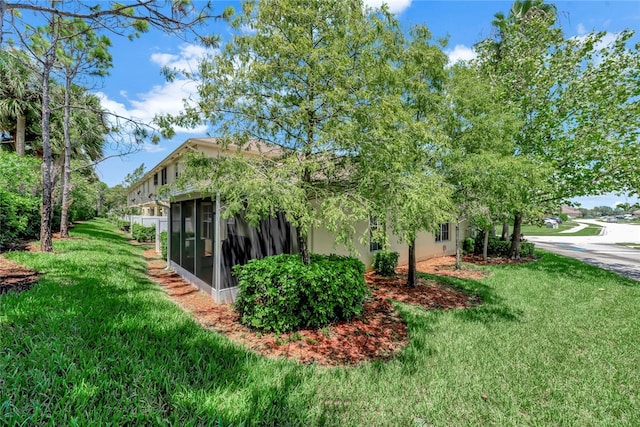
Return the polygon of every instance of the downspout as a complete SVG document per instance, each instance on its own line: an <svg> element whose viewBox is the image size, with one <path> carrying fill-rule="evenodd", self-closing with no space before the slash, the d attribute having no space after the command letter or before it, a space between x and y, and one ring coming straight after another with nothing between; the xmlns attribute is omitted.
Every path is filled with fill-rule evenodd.
<svg viewBox="0 0 640 427"><path fill-rule="evenodd" d="M215 241L213 277L214 286L212 286L212 292L215 292L214 297L218 303L221 290L221 249L222 241L221 237L222 232L221 227L221 201L219 192L216 192L215 207Z"/></svg>

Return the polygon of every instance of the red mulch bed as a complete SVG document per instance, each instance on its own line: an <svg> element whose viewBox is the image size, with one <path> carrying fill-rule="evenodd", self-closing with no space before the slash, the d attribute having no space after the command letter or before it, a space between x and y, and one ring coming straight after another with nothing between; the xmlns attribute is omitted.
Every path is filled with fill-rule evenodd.
<svg viewBox="0 0 640 427"><path fill-rule="evenodd" d="M30 289L38 280L39 274L35 271L26 268L12 261L7 259L0 255L0 294L6 293L11 291L20 292Z"/></svg>
<svg viewBox="0 0 640 427"><path fill-rule="evenodd" d="M216 304L211 298L187 283L178 275L165 269L165 261L159 260L153 248L144 252L148 260L148 272L152 279L161 285L172 299L186 311L191 312L196 320L205 327L217 331L259 353L269 357L283 357L295 359L302 363L315 363L321 365L353 365L368 360L383 360L393 358L408 342L406 325L388 300L392 299L432 309L463 309L475 306L481 303L479 298L440 284L435 281L420 279L417 288L405 287L406 275L400 267L396 276L388 278L366 273L366 279L371 287L372 295L365 303L363 313L360 317L352 321L335 323L321 330L304 330L288 334L259 333L240 324L238 315L226 304ZM422 271L466 278L484 278L484 273L477 269L454 270L452 256L419 263L417 268Z"/></svg>
<svg viewBox="0 0 640 427"><path fill-rule="evenodd" d="M406 287L406 266L398 268L396 276L386 278L368 272L365 277L372 290L372 295L364 304L363 314L350 322L335 323L321 330L304 330L289 334L259 333L240 324L238 316L229 305L216 303L208 296L200 292L175 273L165 270L165 262L159 259L153 248L144 252L148 262L148 273L153 280L161 285L175 303L193 315L195 319L205 327L223 334L235 341L242 343L252 350L268 357L283 357L295 359L302 363L315 363L321 365L353 365L369 360L385 360L394 357L408 342L407 329L399 314L393 308L389 300L396 300L430 309L466 309L482 303L479 298L433 281L420 278L417 288ZM0 255L0 294L11 291L19 292L30 288L38 279L38 273L6 259ZM466 264L462 270L455 270L454 257L441 257L417 263L417 271L469 279L479 279L487 275L482 269ZM486 262L475 256L464 256L465 263L489 264L524 263L532 260L512 260L500 258L491 258Z"/></svg>

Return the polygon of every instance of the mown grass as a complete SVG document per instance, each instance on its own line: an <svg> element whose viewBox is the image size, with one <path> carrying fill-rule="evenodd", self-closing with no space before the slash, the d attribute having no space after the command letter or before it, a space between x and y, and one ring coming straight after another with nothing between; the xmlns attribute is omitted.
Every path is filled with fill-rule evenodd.
<svg viewBox="0 0 640 427"><path fill-rule="evenodd" d="M640 244L638 243L630 243L626 242L624 243L617 243L617 245L626 247L634 249L640 249Z"/></svg>
<svg viewBox="0 0 640 427"><path fill-rule="evenodd" d="M594 224L590 224L585 228L569 233L565 232L581 224L571 221L569 221L559 224L558 228L546 228L545 226L529 225L523 225L521 231L524 236L553 236L557 235L576 236L592 236L599 235L603 227Z"/></svg>
<svg viewBox="0 0 640 427"><path fill-rule="evenodd" d="M81 239L54 243L57 254L9 253L8 257L45 273L37 286L28 292L0 296L0 425L342 425L472 426L570 425L581 426L640 425L640 325L636 318L640 295L639 283L570 259L546 253L535 263L488 268L492 275L480 281L442 279L449 284L482 294L486 304L470 310L433 311L397 304L408 324L412 342L395 360L345 368L324 368L259 357L213 332L205 330L167 299L163 292L146 278L141 248L131 246L105 222L97 221L77 226L72 235Z"/></svg>

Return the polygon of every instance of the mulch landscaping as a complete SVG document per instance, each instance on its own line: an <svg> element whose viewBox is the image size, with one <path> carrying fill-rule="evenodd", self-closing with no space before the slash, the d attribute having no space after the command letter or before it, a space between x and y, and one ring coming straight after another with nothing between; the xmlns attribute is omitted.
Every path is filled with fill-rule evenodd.
<svg viewBox="0 0 640 427"><path fill-rule="evenodd" d="M407 328L399 314L394 310L390 300L396 300L430 309L466 309L481 304L479 297L467 294L432 280L420 279L416 288L406 286L406 273L401 267L393 277L383 277L368 272L365 277L372 290L371 297L367 299L361 316L349 322L339 322L318 330L304 330L284 334L264 333L250 329L239 322L239 317L228 304L217 304L210 297L199 291L173 272L165 269L165 262L159 259L153 248L144 252L148 262L148 275L166 291L173 301L186 311L191 313L197 321L205 327L220 333L258 353L270 357L282 357L295 359L302 363L333 366L338 365L353 365L369 360L384 360L392 358L408 343ZM485 272L475 268L455 270L453 257L444 257L418 263L418 271L467 278L484 278Z"/></svg>
<svg viewBox="0 0 640 427"><path fill-rule="evenodd" d="M35 271L26 268L12 261L7 259L0 255L0 294L6 293L11 291L16 292L24 291L30 289L38 280L39 274Z"/></svg>
<svg viewBox="0 0 640 427"><path fill-rule="evenodd" d="M369 360L384 360L392 358L408 343L407 328L400 315L393 309L390 299L430 309L448 310L453 309L466 309L482 304L480 298L431 280L420 278L417 288L406 286L406 267L399 267L393 277L381 277L371 272L364 275L371 289L371 295L365 302L362 315L349 322L339 322L318 330L304 330L285 334L263 333L249 328L239 323L239 317L228 304L218 304L173 272L165 269L166 263L158 257L154 249L147 249L145 253L150 278L161 286L175 303L194 317L204 327L220 333L258 353L270 357L282 357L294 359L306 364L312 363L329 366L357 364ZM479 279L486 276L486 272L467 263L485 264L496 264L530 262L530 260L511 260L500 258L490 258L487 262L476 256L464 256L464 269L455 270L454 257L434 258L417 264L418 271L467 279ZM28 289L38 281L38 273L0 256L0 294L11 291L21 292Z"/></svg>

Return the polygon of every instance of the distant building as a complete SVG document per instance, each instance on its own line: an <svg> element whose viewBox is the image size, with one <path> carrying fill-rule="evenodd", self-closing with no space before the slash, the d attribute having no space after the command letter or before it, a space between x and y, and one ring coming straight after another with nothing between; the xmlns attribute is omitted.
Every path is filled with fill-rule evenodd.
<svg viewBox="0 0 640 427"><path fill-rule="evenodd" d="M561 207L561 212L562 214L566 214L569 218L577 218L582 216L582 215L581 211L577 208L572 207L570 206L564 205L562 206Z"/></svg>

